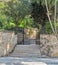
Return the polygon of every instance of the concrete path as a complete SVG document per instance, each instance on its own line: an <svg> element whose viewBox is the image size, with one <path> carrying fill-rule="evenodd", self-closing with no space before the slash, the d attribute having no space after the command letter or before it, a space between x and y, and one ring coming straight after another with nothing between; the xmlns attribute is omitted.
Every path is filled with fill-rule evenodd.
<svg viewBox="0 0 58 65"><path fill-rule="evenodd" d="M0 65L58 65L58 58L24 58L12 57L0 57Z"/></svg>

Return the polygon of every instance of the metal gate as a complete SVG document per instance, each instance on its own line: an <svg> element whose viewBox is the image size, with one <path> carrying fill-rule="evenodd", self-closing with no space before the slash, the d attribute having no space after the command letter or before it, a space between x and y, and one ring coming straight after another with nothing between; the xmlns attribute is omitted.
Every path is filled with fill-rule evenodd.
<svg viewBox="0 0 58 65"><path fill-rule="evenodd" d="M23 28L25 29L20 29L17 35L18 41L17 39L18 44L27 45L34 44L38 43L36 42L40 40L37 38L38 37L38 33L36 29L34 29L31 31L33 31L31 35L30 34L29 30L30 31L29 29L27 29Z"/></svg>

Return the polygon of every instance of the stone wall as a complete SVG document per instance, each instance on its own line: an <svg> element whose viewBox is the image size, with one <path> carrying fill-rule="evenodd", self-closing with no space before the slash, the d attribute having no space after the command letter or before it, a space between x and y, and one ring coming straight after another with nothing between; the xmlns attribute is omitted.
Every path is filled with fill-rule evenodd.
<svg viewBox="0 0 58 65"><path fill-rule="evenodd" d="M0 56L4 56L9 54L13 49L17 43L17 35L14 34L14 32L4 31L0 31Z"/></svg>
<svg viewBox="0 0 58 65"><path fill-rule="evenodd" d="M44 55L52 57L58 57L58 38L57 40L56 36L52 35L54 34L50 35L42 34L44 35L40 35L40 42L41 42L40 46L41 54Z"/></svg>

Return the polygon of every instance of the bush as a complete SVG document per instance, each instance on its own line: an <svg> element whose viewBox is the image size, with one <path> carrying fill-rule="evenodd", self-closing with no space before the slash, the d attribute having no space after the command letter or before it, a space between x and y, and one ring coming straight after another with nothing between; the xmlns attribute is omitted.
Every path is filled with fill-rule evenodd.
<svg viewBox="0 0 58 65"><path fill-rule="evenodd" d="M46 23L44 27L45 33L48 34L49 34L53 33L49 22L46 22Z"/></svg>

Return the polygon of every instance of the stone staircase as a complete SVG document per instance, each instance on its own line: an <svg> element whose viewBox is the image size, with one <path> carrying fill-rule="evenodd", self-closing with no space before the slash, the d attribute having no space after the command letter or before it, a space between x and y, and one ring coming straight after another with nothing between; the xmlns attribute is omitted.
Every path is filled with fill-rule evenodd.
<svg viewBox="0 0 58 65"><path fill-rule="evenodd" d="M17 45L15 48L14 52L9 55L11 57L40 57L41 56L40 52L39 47L38 45Z"/></svg>
<svg viewBox="0 0 58 65"><path fill-rule="evenodd" d="M17 45L15 48L14 52L9 55L9 57L0 57L0 65L58 65L58 58L41 58L42 56L41 55L39 49L40 49L38 45ZM39 57L40 57L40 58L39 58Z"/></svg>
<svg viewBox="0 0 58 65"><path fill-rule="evenodd" d="M0 57L0 65L58 65L58 58L25 58L13 57Z"/></svg>

